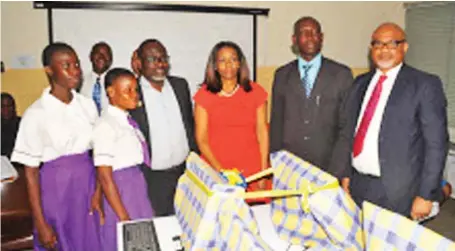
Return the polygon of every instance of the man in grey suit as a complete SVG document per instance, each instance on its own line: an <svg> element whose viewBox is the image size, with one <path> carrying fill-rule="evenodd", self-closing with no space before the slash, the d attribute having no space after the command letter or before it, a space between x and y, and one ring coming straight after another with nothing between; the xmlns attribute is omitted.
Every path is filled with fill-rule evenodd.
<svg viewBox="0 0 455 251"><path fill-rule="evenodd" d="M350 192L353 198L359 206L365 200L417 220L429 215L432 209L433 201L437 201L441 193L440 185L448 149L448 138L446 102L442 84L438 77L413 68L403 63L408 46L405 33L398 25L391 23L384 23L373 32L370 49L371 57L376 69L356 78L347 106L347 123L343 123L348 128L341 139L351 141L352 148L348 150L345 156L350 160L345 178L342 183L345 191Z"/></svg>
<svg viewBox="0 0 455 251"><path fill-rule="evenodd" d="M139 47L137 51L140 62L140 77L138 81L138 93L142 105L134 110L130 111L131 116L136 120L149 146L151 155L151 168L143 166L142 170L147 182L149 196L155 216L166 216L174 214L174 198L177 181L185 169L185 160L190 150L198 152L194 136L194 120L190 93L187 81L182 78L168 75L169 65L169 57L163 44L155 39L146 39Z"/></svg>
<svg viewBox="0 0 455 251"><path fill-rule="evenodd" d="M299 53L298 58L281 67L276 72L272 92L272 103L270 133L270 153L283 149L287 150L329 172L340 178L340 170L337 162L338 150L344 148L335 144L339 136L340 126L340 114L349 89L353 81L351 70L346 66L336 62L321 55L323 36L320 23L312 17L302 17L294 23L294 33L292 37L293 46Z"/></svg>

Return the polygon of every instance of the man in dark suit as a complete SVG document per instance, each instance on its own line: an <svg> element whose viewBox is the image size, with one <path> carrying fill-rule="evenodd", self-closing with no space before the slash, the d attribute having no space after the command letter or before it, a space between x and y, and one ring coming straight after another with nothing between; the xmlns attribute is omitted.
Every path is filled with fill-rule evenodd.
<svg viewBox="0 0 455 251"><path fill-rule="evenodd" d="M177 181L185 169L185 160L190 150L197 151L194 135L194 120L190 93L187 81L183 78L168 76L169 64L169 58L165 48L157 39L147 39L139 46L137 54L140 60L140 71L141 77L139 78L138 91L142 105L129 113L139 125L150 147L151 159L151 168L142 167L148 186L149 196L156 216L165 216L174 214L173 203Z"/></svg>
<svg viewBox="0 0 455 251"><path fill-rule="evenodd" d="M293 45L299 54L297 59L281 67L276 72L272 92L272 104L270 134L270 144L271 152L285 149L331 173L339 178L339 170L336 159L339 154L336 149L344 149L335 145L340 131L339 121L341 108L345 100L347 92L353 81L352 73L348 67L322 56L321 52L323 37L320 23L312 17L302 17L294 23L294 33L292 37Z"/></svg>
<svg viewBox="0 0 455 251"><path fill-rule="evenodd" d="M359 206L365 200L417 220L429 215L433 202L438 200L442 175L448 149L448 138L446 100L441 82L438 77L413 68L403 63L408 46L404 32L397 24L386 23L379 26L373 33L370 49L371 57L376 69L356 78L347 107L350 113L346 124L348 129L342 140L351 140L352 147L346 154L349 163L346 176L342 183L344 189L349 192Z"/></svg>

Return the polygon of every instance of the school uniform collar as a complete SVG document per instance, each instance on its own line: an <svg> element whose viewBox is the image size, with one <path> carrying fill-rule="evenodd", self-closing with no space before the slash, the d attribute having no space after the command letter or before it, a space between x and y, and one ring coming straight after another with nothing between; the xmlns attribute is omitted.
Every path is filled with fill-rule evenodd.
<svg viewBox="0 0 455 251"><path fill-rule="evenodd" d="M41 96L41 100L42 104L47 110L54 111L65 109L69 107L73 107L77 105L78 101L78 95L79 95L75 90L71 90L72 95L73 97L71 101L67 104L63 102L54 96L50 93L51 89L51 87L46 87L48 88L45 88Z"/></svg>
<svg viewBox="0 0 455 251"><path fill-rule="evenodd" d="M118 121L123 124L129 124L127 119L129 115L129 113L128 112L110 104L109 104L107 108L107 113Z"/></svg>

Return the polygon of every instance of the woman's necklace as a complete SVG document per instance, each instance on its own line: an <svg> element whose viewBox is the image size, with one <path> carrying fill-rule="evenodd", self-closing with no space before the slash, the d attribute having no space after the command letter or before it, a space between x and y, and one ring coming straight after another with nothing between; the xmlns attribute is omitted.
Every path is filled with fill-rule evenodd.
<svg viewBox="0 0 455 251"><path fill-rule="evenodd" d="M239 85L237 84L235 88L230 92L226 92L223 90L220 91L220 95L226 97L230 97L234 95L237 91L239 89Z"/></svg>

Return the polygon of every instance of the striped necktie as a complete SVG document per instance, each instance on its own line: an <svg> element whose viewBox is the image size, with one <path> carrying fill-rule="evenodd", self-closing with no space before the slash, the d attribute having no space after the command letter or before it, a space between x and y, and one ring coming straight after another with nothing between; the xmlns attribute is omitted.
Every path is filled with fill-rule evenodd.
<svg viewBox="0 0 455 251"><path fill-rule="evenodd" d="M99 115L101 111L101 90L100 77L97 77L95 84L94 84L92 96L97 108L98 112Z"/></svg>
<svg viewBox="0 0 455 251"><path fill-rule="evenodd" d="M312 67L312 65L304 65L303 68L303 75L301 79L302 81L303 86L305 90L306 97L309 97L311 93L312 87L310 85L308 77L309 77L309 71Z"/></svg>

